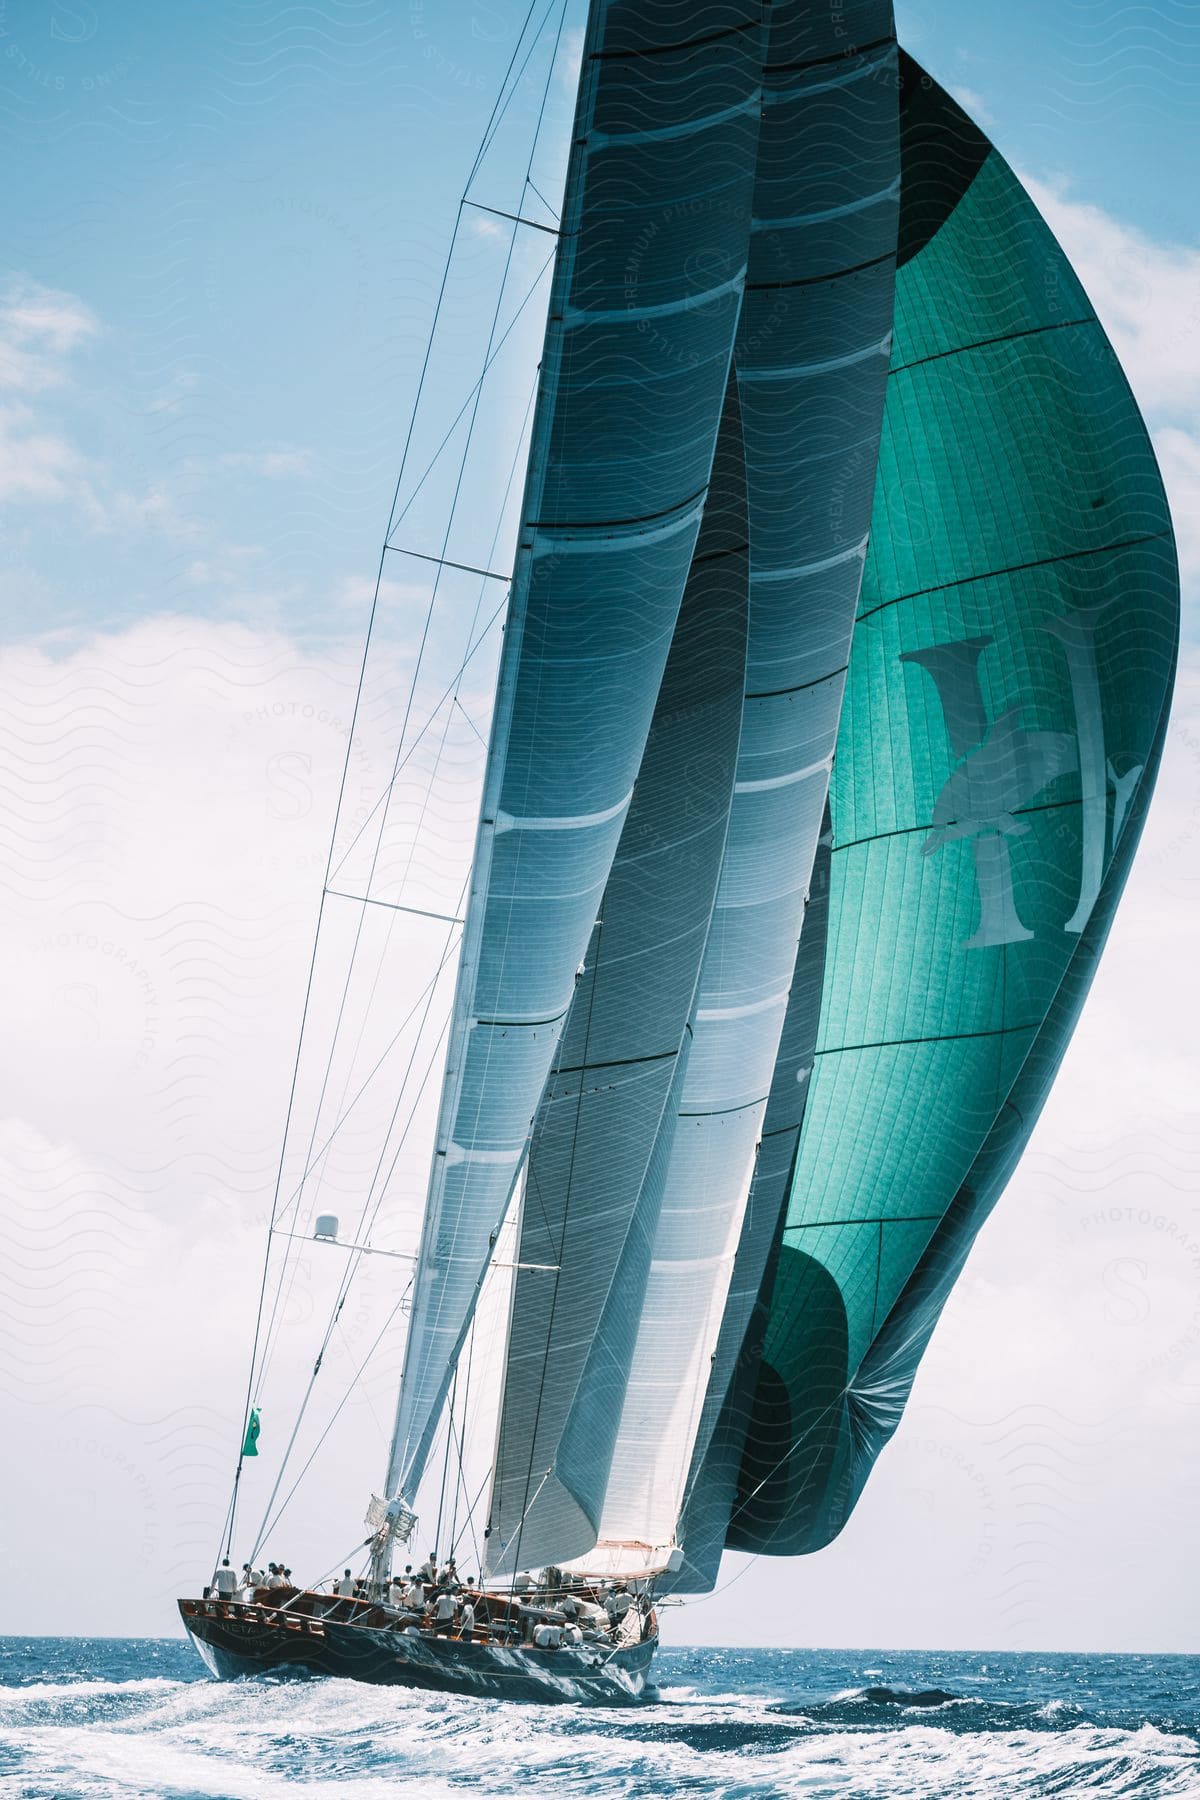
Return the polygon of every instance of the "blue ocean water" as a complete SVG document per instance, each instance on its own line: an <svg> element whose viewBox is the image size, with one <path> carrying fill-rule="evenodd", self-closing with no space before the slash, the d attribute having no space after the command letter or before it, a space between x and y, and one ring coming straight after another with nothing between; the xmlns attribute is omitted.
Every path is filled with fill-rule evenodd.
<svg viewBox="0 0 1200 1800"><path fill-rule="evenodd" d="M629 1711L530 1706L442 1697L335 1680L265 1677L225 1685L211 1680L183 1640L0 1639L0 1795L40 1800L294 1800L308 1795L355 1800L463 1800L463 1796L710 1797L714 1800L924 1800L1015 1800L1024 1796L1200 1796L1200 1657L667 1649L658 1658L658 1698Z"/></svg>

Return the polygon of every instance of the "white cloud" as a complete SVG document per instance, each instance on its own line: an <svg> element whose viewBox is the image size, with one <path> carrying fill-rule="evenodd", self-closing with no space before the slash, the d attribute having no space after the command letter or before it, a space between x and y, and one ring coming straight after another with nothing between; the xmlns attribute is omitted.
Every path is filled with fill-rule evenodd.
<svg viewBox="0 0 1200 1800"><path fill-rule="evenodd" d="M0 1429L42 1472L11 1498L7 1546L36 1540L53 1522L80 1629L163 1629L171 1590L198 1579L223 1508L226 1473L312 934L358 673L360 622L314 656L279 632L159 616L124 632L0 650L0 754L11 776L0 823L0 951L7 973L0 1069L0 1207L8 1267L0 1288ZM327 1159L318 1203L353 1224L368 1190L415 1032L400 1025L433 967L445 928L368 907L340 1057L331 1070L326 1122L332 1124L379 1058L385 1059ZM455 911L472 842L483 750L468 720L445 708L396 782L372 892L444 913ZM356 721L336 884L352 894L368 866L412 669L403 596L387 593L402 615L396 631L383 630ZM331 1552L323 1519L359 1519L396 1381L395 1337L339 1423L311 1512L288 1529L289 1559L316 1563ZM380 1259L366 1270L333 1344L320 1422L395 1302L404 1264ZM311 1119L356 907L331 902L326 956L318 967L310 1017L317 1054L301 1068L299 1107ZM437 1083L430 1081L373 1237L384 1244L416 1235ZM288 1308L295 1324L324 1313L341 1264L333 1252L304 1254ZM313 1334L298 1328L283 1343L267 1402L266 1429L283 1431L304 1357L311 1369ZM131 1521L148 1536L137 1579L116 1596L86 1581L106 1542L125 1541ZM9 1616L34 1628L47 1598L39 1571L0 1551ZM429 716L456 651L432 659L413 708L414 726ZM80 1490L88 1495L86 1523L72 1528ZM434 1045L427 1033L414 1062L418 1075ZM266 1495L251 1479L251 1509Z"/></svg>
<svg viewBox="0 0 1200 1800"><path fill-rule="evenodd" d="M86 498L87 459L59 424L34 411L29 397L63 385L68 380L70 355L99 331L94 314L76 297L21 279L10 283L0 298L0 386L13 397L0 407L0 499L50 502Z"/></svg>
<svg viewBox="0 0 1200 1800"><path fill-rule="evenodd" d="M78 297L44 287L25 277L10 283L0 298L0 385L21 391L32 391L59 384L65 377L65 359L100 330L95 314Z"/></svg>
<svg viewBox="0 0 1200 1800"><path fill-rule="evenodd" d="M275 447L240 451L231 451L207 460L188 459L181 466L181 472L205 474L214 471L233 471L257 476L267 479L308 479L318 473L317 459L311 450L292 447Z"/></svg>
<svg viewBox="0 0 1200 1800"><path fill-rule="evenodd" d="M1095 206L1072 198L1065 183L1050 184L1025 175L1021 178L1060 241L1109 336L1147 420L1162 469L1176 531L1184 587L1200 579L1200 323L1200 247L1160 243Z"/></svg>
<svg viewBox="0 0 1200 1800"><path fill-rule="evenodd" d="M36 416L26 404L0 405L0 498L10 500L58 501L79 493L86 468L85 461L78 451L65 437L39 427Z"/></svg>

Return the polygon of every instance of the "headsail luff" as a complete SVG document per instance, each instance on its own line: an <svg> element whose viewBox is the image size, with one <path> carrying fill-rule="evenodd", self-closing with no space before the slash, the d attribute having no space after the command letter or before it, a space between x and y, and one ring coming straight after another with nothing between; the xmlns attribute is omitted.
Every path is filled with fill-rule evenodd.
<svg viewBox="0 0 1200 1800"><path fill-rule="evenodd" d="M744 276L744 228L758 119L758 5L714 0L702 31L673 7L592 0L542 370L434 1157L414 1288L402 1387L387 1476L388 1493L413 1495L550 1069L632 795L692 555L710 472ZM713 260L694 260L698 234ZM665 112L678 129L658 131Z"/></svg>
<svg viewBox="0 0 1200 1800"><path fill-rule="evenodd" d="M1029 199L983 135L917 66L904 59L904 182L894 351L868 561L831 793L834 835L829 946L820 1041L793 1192L766 1301L769 1315L727 1544L777 1555L817 1549L839 1531L901 1415L920 1356L977 1231L1016 1164L1064 1052L1127 875L1159 759L1179 632L1177 573L1166 502L1146 433L1120 370L1071 269Z"/></svg>

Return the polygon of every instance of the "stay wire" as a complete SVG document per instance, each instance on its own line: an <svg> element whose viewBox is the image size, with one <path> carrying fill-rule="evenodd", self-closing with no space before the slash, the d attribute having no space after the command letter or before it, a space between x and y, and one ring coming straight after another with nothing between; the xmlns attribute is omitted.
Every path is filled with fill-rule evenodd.
<svg viewBox="0 0 1200 1800"><path fill-rule="evenodd" d="M349 1287L366 1251L361 1249L352 1252L347 1269L343 1274L316 1360L297 1414L296 1420L267 1504L266 1513L273 1506L314 1387L316 1378L322 1368L324 1356L349 1292ZM427 1082L439 1054L446 1027L444 1023L427 1066L391 1164L393 1170ZM376 1201L374 1212L364 1227L368 1230L373 1226L386 1186L386 1182ZM359 1228L363 1229L370 1198L370 1189ZM261 1545L263 1530L261 1526L255 1548Z"/></svg>
<svg viewBox="0 0 1200 1800"><path fill-rule="evenodd" d="M516 83L507 94L504 92L520 47L520 37L482 145L477 155L462 199L460 200L452 238L443 269L435 311L424 356L392 501L385 544L381 551L354 704L326 865L324 884L318 910L317 924L312 948L305 995L302 1011L300 1031L290 1082L289 1099L272 1202L271 1229L268 1232L257 1306L256 1326L253 1340L246 1396L243 1410L243 1430L235 1479L228 1514L226 1541L228 1554L233 1538L237 1509L238 1486L244 1460L245 1428L250 1415L250 1404L254 1394L256 1372L261 1381L262 1370L258 1370L259 1345L261 1340L262 1317L266 1298L266 1287L271 1263L272 1238L279 1207L279 1196L282 1183L282 1176L291 1127L298 1077L315 974L315 968L321 940L321 926L324 919L325 901L327 900L337 833L348 777L354 734L354 728L362 701L365 673L373 636L389 540L395 527L395 514L414 433L446 290L453 254L461 230L464 200L492 140L499 120L516 90ZM411 716L411 707L429 629L429 620L437 596L437 588L440 580L440 568L432 592L428 614L407 705L397 754L397 767L394 770L388 790L388 796L394 787L400 756L403 750L404 736ZM529 170L531 169L543 120L550 81L558 52L565 13L565 0L563 12L560 15L550 70L542 97L529 163L529 169L527 169L526 183L529 184ZM488 348L485 354L485 374L491 360L491 351L511 264L516 237L515 228L512 236L500 287L499 295L488 339ZM449 541L459 498L460 499L467 452L464 452L443 543L443 558ZM308 1158L311 1161L313 1149L316 1141L316 1132L334 1056L332 1048L323 1080L320 1099L308 1150ZM371 868L371 877L368 879L368 891L371 879L373 879L388 808L388 798L385 796L379 836L377 839ZM478 416L479 394L482 390L482 376L471 414L466 449L469 450L474 427ZM362 918L365 912L365 900L361 909L359 927L355 938L355 949L351 957L351 969L353 968L353 959L361 938ZM328 1336L313 1370L313 1377L310 1378L309 1391L320 1367L324 1349L327 1347ZM345 1293L332 1314L331 1329L344 1303ZM527 66L535 44L531 44L522 65L522 73ZM534 5L531 4L522 29L523 34L534 11ZM298 1204L308 1170L301 1178L296 1198ZM275 1316L275 1308L272 1309L272 1319L268 1325L268 1340L269 1341ZM339 1008L339 1024L345 1005L345 991ZM276 1286L276 1303L284 1283L282 1282L282 1274L279 1284ZM299 1420L294 1430L287 1454L290 1455L291 1445L295 1440L295 1430L298 1430ZM474 654L475 646L469 652L466 661ZM286 1249L284 1259L285 1266L289 1257ZM545 16L548 19L552 10L548 8ZM431 992L436 985L436 980L430 984ZM278 1492L278 1480L273 1495ZM352 1278L353 1270L347 1273ZM358 1258L355 1260L355 1267L357 1267ZM340 1127L335 1125L334 1132ZM335 1042L336 1042L336 1027L335 1027ZM301 1409L302 1417L304 1406ZM348 1282L342 1284L348 1286ZM307 1404L307 1396L304 1405Z"/></svg>
<svg viewBox="0 0 1200 1800"><path fill-rule="evenodd" d="M402 1311L411 1290L411 1276L409 1283L393 1306L338 1403L307 1459L277 1511L265 1528L262 1534L264 1541L276 1529L322 1446L363 1375L368 1364L386 1335L398 1313Z"/></svg>
<svg viewBox="0 0 1200 1800"><path fill-rule="evenodd" d="M536 0L531 0L457 208L411 410L375 582L338 795L312 947L277 1172L261 1280L243 1416L242 1433L229 1510L225 1554L230 1555L236 1516L238 1491L244 1459L245 1437L251 1410L263 1310L272 1252L272 1239L307 1022L336 837L350 767L354 737L376 617L388 544L396 523L396 510L416 427L468 193L517 85L507 87L536 6Z"/></svg>
<svg viewBox="0 0 1200 1800"><path fill-rule="evenodd" d="M460 202L454 233L444 269L436 307L432 324L401 464L401 470L396 483L387 535L381 556L368 628L367 644L365 645L354 709L355 721L360 707L370 645L375 621L388 542L395 527L395 512L420 402L420 398L429 364L438 321L445 293L454 250L461 224L465 196ZM419 646L408 691L394 766L385 793L385 798L377 832L366 887L368 897L377 867L386 825L391 796L398 776L417 686L427 646L433 614L437 604L442 568L440 563L433 581ZM441 547L441 558L444 559L454 525L483 389L483 379L492 356L492 351L515 248L516 234L515 229L509 242L484 354L484 370L475 388L468 427ZM314 1145L334 1060L339 1032L344 1014L367 913L367 902L365 898L360 906L354 941L351 949L320 1093L314 1115L314 1119L306 1160L310 1160ZM309 978L310 994L320 936L320 928L332 872L333 840L331 840L321 904ZM280 1305L289 1258L290 1245L285 1254L278 1281L267 1334L267 1342L269 1346L280 1312ZM353 720L348 744L334 829L336 835L336 821L340 811L349 768L353 736ZM281 1155L271 1222L274 1226L288 1130L285 1124L285 1142ZM298 1046L292 1084L292 1093L294 1097L303 1040L304 1020L302 1019L301 1042ZM294 1280L297 1258L292 1259L292 1279ZM269 1234L266 1263L269 1264L270 1240ZM338 869L345 865L344 855ZM290 1124L291 1110L289 1105L288 1123ZM264 1299L266 1271L264 1266ZM542 114L539 112L539 129Z"/></svg>
<svg viewBox="0 0 1200 1800"><path fill-rule="evenodd" d="M550 86L557 61L566 11L566 0L561 0L554 45L543 90L536 124L522 186L522 200L532 167L544 118ZM466 458L478 413L478 395L468 427L467 441L451 503L449 519L443 541L442 555L444 556L453 524L465 474ZM493 316L485 359L490 353L499 319L500 309L517 240L519 224L515 224L510 238L501 285L501 290ZM418 1289L421 1270L418 1264L417 1283ZM547 10L545 17L549 18L552 7ZM414 1307L418 1304L414 1294Z"/></svg>
<svg viewBox="0 0 1200 1800"><path fill-rule="evenodd" d="M460 199L449 250L446 257L390 509L388 527L379 559L354 701L312 945L274 1189L261 1278L243 1414L242 1432L228 1517L225 1555L230 1556L236 1518L238 1493L245 1456L245 1440L253 1398L264 1305L273 1245L273 1236L314 980L337 831L349 775L355 732L378 607L388 539L391 534L401 486L417 418L464 208Z"/></svg>
<svg viewBox="0 0 1200 1800"><path fill-rule="evenodd" d="M507 607L509 595L507 591L489 618L482 631L469 648L453 677L433 708L429 716L411 741L397 769L397 774L404 768L433 724L446 700L453 699L461 687L462 679L468 666L489 636L493 626ZM339 875L346 861L381 806L387 803L394 781L394 777L377 798L343 853L333 873L334 879ZM501 512L506 507L537 389L536 375L526 409L502 503ZM499 534L499 526L492 542L493 553Z"/></svg>
<svg viewBox="0 0 1200 1800"><path fill-rule="evenodd" d="M389 920L371 986L360 1016L358 1032L353 1049L350 1055L346 1074L336 1112L344 1116L345 1103L362 1043L368 1016L372 1009L399 914L392 913ZM330 1075L337 1046L337 1038L353 972L353 963L356 955L366 913L365 903L360 913L359 928L352 953L343 996L343 1007L339 1012L326 1070L326 1085ZM435 765L430 777L430 785L426 792L424 807L428 806L428 795L437 776L452 714L451 710L447 709L445 723ZM313 1216L319 1204L321 1189L329 1166L327 1162L322 1165L315 1184L315 1192L310 1201L309 1208L309 1217ZM314 1117L313 1128L310 1138L308 1160L311 1167L312 1153L326 1088L323 1086L321 1099ZM286 1305L300 1265L298 1257L293 1260L291 1274L288 1285L288 1293L284 1297L280 1312L281 1319L286 1312ZM386 1146L403 1094L403 1082L380 1155L381 1159L386 1152ZM264 1353L263 1368L260 1374L260 1382L265 1380L266 1369L270 1356L270 1345ZM401 880L398 892L403 893L408 871L411 867L411 848L409 864ZM419 837L424 818L424 808L417 823L415 835ZM455 907L456 912L460 909L465 891L465 883ZM406 1081L412 1066L412 1057L404 1079ZM416 1040L419 1045L420 1031L424 1029L424 1018ZM300 1202L297 1198L297 1221L299 1216ZM383 821L381 821L380 840L383 834ZM303 1177L300 1186L302 1192L304 1183ZM445 957L439 967L444 966ZM429 1009L427 1005L425 1019ZM367 1205L369 1204L369 1188Z"/></svg>

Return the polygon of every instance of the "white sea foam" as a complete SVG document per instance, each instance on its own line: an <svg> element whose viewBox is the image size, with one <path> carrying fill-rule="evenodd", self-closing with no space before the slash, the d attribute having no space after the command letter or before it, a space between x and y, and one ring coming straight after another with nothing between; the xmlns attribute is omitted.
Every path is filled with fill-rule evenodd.
<svg viewBox="0 0 1200 1800"><path fill-rule="evenodd" d="M1092 1800L1195 1800L1200 1793L1200 1750L1192 1739L1145 1725L1133 1732L1075 1722L1064 1729L966 1727L979 1707L944 1706L919 1719L899 1706L855 1708L851 1726L796 1698L784 1711L764 1692L707 1694L684 1685L667 1691L665 1704L625 1711L483 1702L340 1681L175 1682L156 1677L124 1682L46 1682L0 1692L0 1764L19 1772L0 1784L0 1793L50 1800L366 1800L461 1800L464 1792L507 1800L535 1793L573 1800L614 1800L632 1794L702 1800L985 1800L1024 1800L1086 1792ZM848 1688L841 1701L862 1698L862 1689Z"/></svg>

